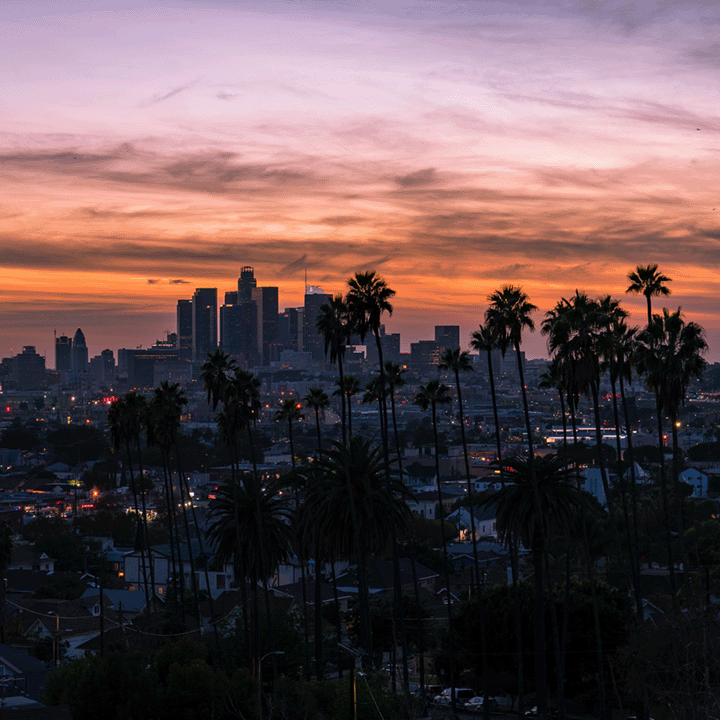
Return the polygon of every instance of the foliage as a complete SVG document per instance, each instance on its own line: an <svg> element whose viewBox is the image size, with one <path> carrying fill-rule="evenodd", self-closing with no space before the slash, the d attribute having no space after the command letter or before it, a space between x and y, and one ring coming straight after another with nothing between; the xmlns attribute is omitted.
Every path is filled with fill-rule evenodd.
<svg viewBox="0 0 720 720"><path fill-rule="evenodd" d="M45 553L51 558L55 560L55 570L60 571L76 571L83 570L86 557L85 547L87 542L84 538L74 532L72 526L59 517L37 517L31 522L24 526L21 533L23 539L32 543L33 551L40 553Z"/></svg>
<svg viewBox="0 0 720 720"><path fill-rule="evenodd" d="M85 425L60 425L57 429L48 432L48 443L52 446L56 460L71 466L75 466L79 463L92 460L98 460L107 455L109 448L101 429L93 426Z"/></svg>
<svg viewBox="0 0 720 720"><path fill-rule="evenodd" d="M15 418L14 422L9 427L5 428L0 436L0 447L4 448L26 450L30 450L36 447L40 442L40 438L36 428L31 426L23 426L19 418Z"/></svg>

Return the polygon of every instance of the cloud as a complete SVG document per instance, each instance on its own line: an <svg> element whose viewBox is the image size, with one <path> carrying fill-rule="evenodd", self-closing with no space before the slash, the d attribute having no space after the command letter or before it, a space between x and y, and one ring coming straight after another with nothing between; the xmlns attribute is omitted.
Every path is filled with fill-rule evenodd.
<svg viewBox="0 0 720 720"><path fill-rule="evenodd" d="M157 284L161 281L158 279L147 279L147 283L153 285Z"/></svg>
<svg viewBox="0 0 720 720"><path fill-rule="evenodd" d="M196 85L201 81L197 79L173 88L168 91L157 93L147 100L139 102L138 107L149 107L149 106L161 103L183 92Z"/></svg>
<svg viewBox="0 0 720 720"><path fill-rule="evenodd" d="M308 263L307 258L307 254L303 254L300 258L289 263L284 266L281 271L283 275L302 269L306 267Z"/></svg>
<svg viewBox="0 0 720 720"><path fill-rule="evenodd" d="M402 176L395 177L394 181L402 187L412 187L425 186L436 182L436 169L431 167L413 172Z"/></svg>
<svg viewBox="0 0 720 720"><path fill-rule="evenodd" d="M182 279L173 279L169 280L169 283L173 285L184 284L191 284L190 281Z"/></svg>

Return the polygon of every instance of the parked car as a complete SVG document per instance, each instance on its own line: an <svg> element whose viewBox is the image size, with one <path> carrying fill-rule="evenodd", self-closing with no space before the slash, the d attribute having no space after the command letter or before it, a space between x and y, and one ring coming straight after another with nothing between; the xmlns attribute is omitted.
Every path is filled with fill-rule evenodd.
<svg viewBox="0 0 720 720"><path fill-rule="evenodd" d="M552 706L548 706L548 716L551 720L555 720L558 716L558 711L556 707ZM538 710L537 706L535 706L529 710L525 712L525 717L538 717Z"/></svg>
<svg viewBox="0 0 720 720"><path fill-rule="evenodd" d="M472 712L482 712L484 708L484 696L475 696L466 702L463 707L464 710ZM498 702L492 697L488 697L488 706L491 711L496 711L499 707Z"/></svg>
<svg viewBox="0 0 720 720"><path fill-rule="evenodd" d="M455 688L455 696L457 705L461 706L476 695L475 691L469 688ZM447 688L440 693L440 694L436 696L434 702L443 705L451 705L451 688Z"/></svg>

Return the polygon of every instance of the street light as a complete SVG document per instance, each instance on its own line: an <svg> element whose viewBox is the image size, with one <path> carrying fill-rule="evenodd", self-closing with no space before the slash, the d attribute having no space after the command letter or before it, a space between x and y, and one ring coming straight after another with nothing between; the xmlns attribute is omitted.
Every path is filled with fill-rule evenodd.
<svg viewBox="0 0 720 720"><path fill-rule="evenodd" d="M258 662L258 679L257 702L257 711L259 720L262 720L262 661L269 656L278 655L285 655L284 651L279 650L277 651L272 651L267 653L260 658Z"/></svg>

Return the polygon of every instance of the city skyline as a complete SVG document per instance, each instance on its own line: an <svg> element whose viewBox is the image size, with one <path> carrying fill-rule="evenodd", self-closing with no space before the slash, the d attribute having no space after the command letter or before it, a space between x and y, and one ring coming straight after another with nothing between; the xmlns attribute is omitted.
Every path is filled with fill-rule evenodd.
<svg viewBox="0 0 720 720"><path fill-rule="evenodd" d="M540 310L534 320L577 289L596 295L610 292L632 311L631 323L644 323L644 298L624 295L627 272L639 264L658 263L674 294L654 304L682 310L707 330L710 362L720 360L720 316L717 275L720 228L714 195L720 122L715 103L720 9L713 4L587 3L244 3L238 7L220 2L74 2L4 3L2 38L8 59L0 70L4 94L0 140L0 356L9 357L28 345L53 358L53 330L69 336L82 327L92 356L107 348L147 346L175 326L175 302L206 286L231 291L243 265L253 266L261 284L279 287L279 308L302 306L305 281L333 294L345 291L345 280L357 270L376 269L397 293L387 331L401 333L403 344L432 337L433 325L460 325L463 348L483 316L487 294L505 284L521 285ZM545 340L537 331L523 342L529 357L544 356Z"/></svg>

